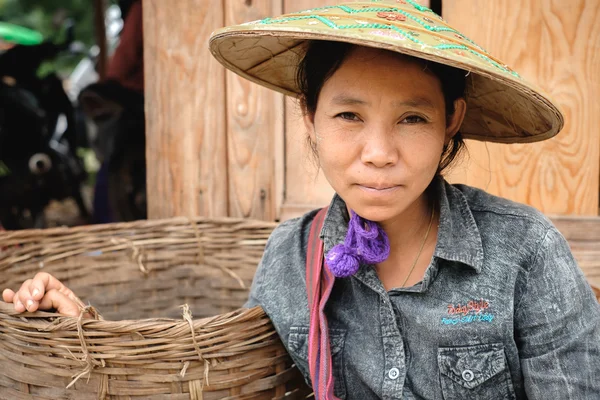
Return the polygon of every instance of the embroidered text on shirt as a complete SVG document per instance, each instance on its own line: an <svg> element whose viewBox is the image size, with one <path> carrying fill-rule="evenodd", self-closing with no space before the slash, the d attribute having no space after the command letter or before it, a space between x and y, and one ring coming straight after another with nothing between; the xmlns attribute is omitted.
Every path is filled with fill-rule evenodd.
<svg viewBox="0 0 600 400"><path fill-rule="evenodd" d="M494 314L483 312L490 307L489 302L482 299L479 300L475 300L469 301L464 305L460 303L455 305L450 303L447 307L447 313L452 317L442 317L441 323L447 325L455 325L464 323L483 322L492 322L494 318Z"/></svg>

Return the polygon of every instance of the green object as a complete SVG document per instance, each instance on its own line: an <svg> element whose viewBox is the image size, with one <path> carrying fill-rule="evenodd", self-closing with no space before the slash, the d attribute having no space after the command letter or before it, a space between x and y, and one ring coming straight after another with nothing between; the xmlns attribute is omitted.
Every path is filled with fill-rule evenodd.
<svg viewBox="0 0 600 400"><path fill-rule="evenodd" d="M22 45L36 45L42 43L43 39L43 35L40 33L34 30L17 25L8 23L0 22L0 39L5 41Z"/></svg>

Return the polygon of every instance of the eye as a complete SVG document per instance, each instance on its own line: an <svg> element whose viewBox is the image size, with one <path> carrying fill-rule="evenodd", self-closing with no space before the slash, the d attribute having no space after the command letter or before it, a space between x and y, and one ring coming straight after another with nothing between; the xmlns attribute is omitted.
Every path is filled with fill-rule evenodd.
<svg viewBox="0 0 600 400"><path fill-rule="evenodd" d="M356 114L352 112L343 112L336 115L336 118L340 118L347 121L358 121L360 120Z"/></svg>
<svg viewBox="0 0 600 400"><path fill-rule="evenodd" d="M402 123L412 124L416 124L425 122L427 121L423 118L417 115L411 115L402 120Z"/></svg>

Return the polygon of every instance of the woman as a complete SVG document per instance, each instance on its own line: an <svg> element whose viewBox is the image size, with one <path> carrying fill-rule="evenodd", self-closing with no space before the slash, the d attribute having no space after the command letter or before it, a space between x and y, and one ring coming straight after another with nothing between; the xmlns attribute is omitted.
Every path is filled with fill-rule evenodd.
<svg viewBox="0 0 600 400"><path fill-rule="evenodd" d="M300 99L309 141L320 167L336 193L329 207L283 223L272 234L253 283L248 306L262 305L318 399L583 399L600 398L600 307L557 229L538 211L467 186L447 184L441 174L460 152L463 137L502 142L529 142L553 137L563 126L562 115L548 98L425 8L410 0L390 0L322 8L224 29L212 35L211 51L222 63L242 76ZM15 293L6 289L3 300L14 303L17 311L56 307L59 312L78 314L77 298L53 277L40 274Z"/></svg>

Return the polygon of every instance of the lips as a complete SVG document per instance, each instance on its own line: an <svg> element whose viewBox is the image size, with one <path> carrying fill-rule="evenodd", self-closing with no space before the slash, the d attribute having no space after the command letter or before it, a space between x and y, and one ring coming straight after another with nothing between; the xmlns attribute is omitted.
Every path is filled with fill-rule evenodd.
<svg viewBox="0 0 600 400"><path fill-rule="evenodd" d="M376 190L381 190L379 191L392 189L397 187L400 185L390 184L382 184L370 183L367 183L363 184L359 184L357 185L367 189Z"/></svg>
<svg viewBox="0 0 600 400"><path fill-rule="evenodd" d="M382 195L391 193L395 191L401 187L399 185L381 184L358 184L357 186L363 191L368 193L371 195Z"/></svg>

